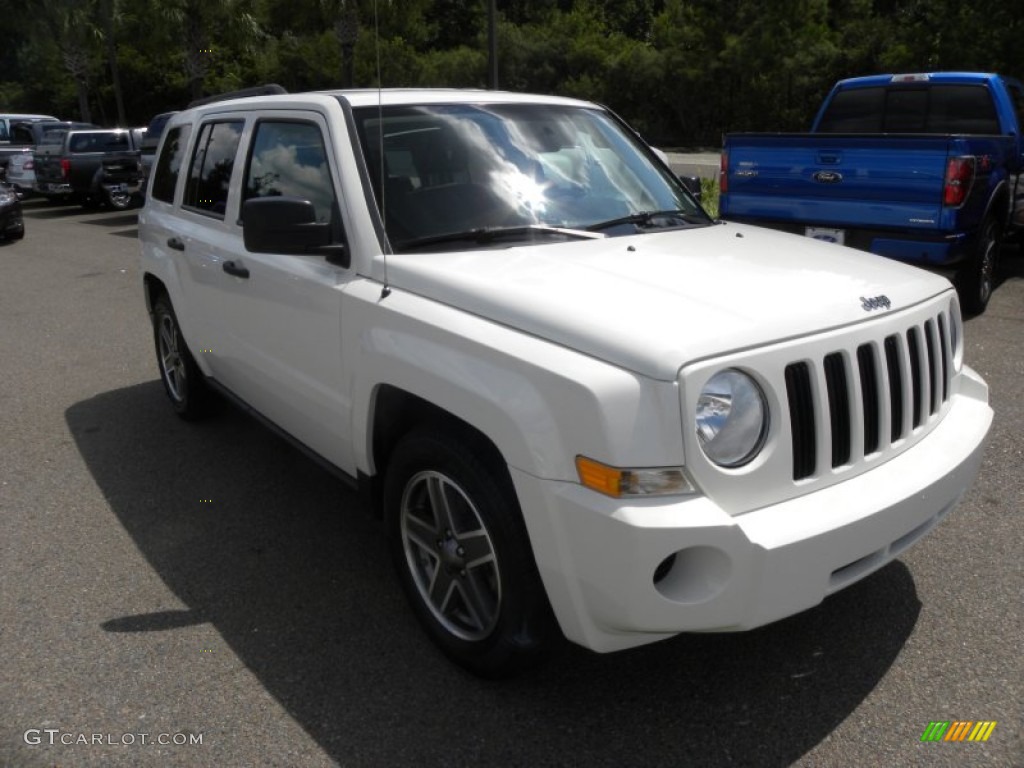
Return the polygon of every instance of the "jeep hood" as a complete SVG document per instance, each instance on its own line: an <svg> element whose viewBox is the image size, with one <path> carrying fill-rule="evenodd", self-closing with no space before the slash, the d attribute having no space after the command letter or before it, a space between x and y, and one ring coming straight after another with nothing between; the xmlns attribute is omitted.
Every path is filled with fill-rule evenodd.
<svg viewBox="0 0 1024 768"><path fill-rule="evenodd" d="M951 288L947 279L861 251L756 227L727 223L709 227L630 236L440 253L425 252L389 255L387 261L390 284L657 379L674 380L683 364L860 322L907 308ZM875 308L866 309L861 299L888 298L874 302Z"/></svg>

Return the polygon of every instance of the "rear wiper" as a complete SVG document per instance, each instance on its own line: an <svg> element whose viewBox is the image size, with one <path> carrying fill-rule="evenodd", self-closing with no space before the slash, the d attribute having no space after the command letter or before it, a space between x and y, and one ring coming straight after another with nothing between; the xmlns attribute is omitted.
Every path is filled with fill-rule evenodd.
<svg viewBox="0 0 1024 768"><path fill-rule="evenodd" d="M651 224L652 220L659 218L673 218L682 220L687 225L699 225L711 223L703 219L676 209L657 211L642 211L590 225L585 229L595 232L626 224L632 224L643 226Z"/></svg>
<svg viewBox="0 0 1024 768"><path fill-rule="evenodd" d="M492 227L481 227L459 232L445 233L406 240L396 244L396 250L403 251L436 244L451 242L468 241L482 244L491 242L499 238L527 235L552 235L577 239L598 239L607 237L603 234L592 231L535 224L527 225Z"/></svg>

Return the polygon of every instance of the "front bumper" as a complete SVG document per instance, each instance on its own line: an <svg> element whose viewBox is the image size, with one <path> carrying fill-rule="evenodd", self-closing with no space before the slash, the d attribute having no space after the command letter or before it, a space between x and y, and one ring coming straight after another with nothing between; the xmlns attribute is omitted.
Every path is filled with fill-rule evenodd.
<svg viewBox="0 0 1024 768"><path fill-rule="evenodd" d="M978 375L965 366L960 387L945 418L918 444L874 469L840 483L748 513L731 516L702 495L669 503L662 500L614 500L572 483L542 480L514 469L512 473L540 572L559 623L568 638L595 651L607 652L649 643L685 631L729 631L749 629L798 613L882 567L926 534L953 508L976 477L993 412L987 403L987 387ZM654 572L674 554L675 558L663 566L656 585Z"/></svg>

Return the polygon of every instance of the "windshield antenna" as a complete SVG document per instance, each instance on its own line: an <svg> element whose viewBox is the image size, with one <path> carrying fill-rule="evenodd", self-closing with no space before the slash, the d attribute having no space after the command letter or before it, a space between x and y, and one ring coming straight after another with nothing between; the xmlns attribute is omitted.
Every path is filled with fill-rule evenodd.
<svg viewBox="0 0 1024 768"><path fill-rule="evenodd" d="M389 285L387 257L390 245L386 229L386 189L383 120L382 99L382 82L379 35L378 0L374 0L374 21L376 65L378 84L378 141L380 192L380 210L385 237L383 253L384 279L380 298L384 299L392 292Z"/></svg>

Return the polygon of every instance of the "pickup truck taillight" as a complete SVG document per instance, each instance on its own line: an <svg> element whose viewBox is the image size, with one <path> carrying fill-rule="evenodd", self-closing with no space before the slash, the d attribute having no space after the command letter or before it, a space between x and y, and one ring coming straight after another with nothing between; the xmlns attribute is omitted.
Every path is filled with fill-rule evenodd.
<svg viewBox="0 0 1024 768"><path fill-rule="evenodd" d="M65 180L69 178L70 174L70 160L66 158L62 158L60 161L60 164L62 176Z"/></svg>
<svg viewBox="0 0 1024 768"><path fill-rule="evenodd" d="M962 156L960 157L950 157L947 162L943 193L943 205L955 207L962 205L965 201L972 185L975 173L975 158L971 156Z"/></svg>
<svg viewBox="0 0 1024 768"><path fill-rule="evenodd" d="M728 192L728 154L724 152L721 154L720 165L720 169L719 188L720 194L724 194Z"/></svg>

